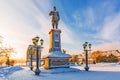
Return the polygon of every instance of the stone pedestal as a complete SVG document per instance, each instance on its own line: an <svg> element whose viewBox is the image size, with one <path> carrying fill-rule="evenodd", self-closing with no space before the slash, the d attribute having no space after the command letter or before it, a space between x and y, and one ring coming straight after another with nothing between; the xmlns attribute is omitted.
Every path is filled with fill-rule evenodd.
<svg viewBox="0 0 120 80"><path fill-rule="evenodd" d="M44 69L51 69L56 68L60 68L64 67L65 68L69 68L68 58L64 58L56 57L51 58L53 57L49 58L45 58L45 62Z"/></svg>
<svg viewBox="0 0 120 80"><path fill-rule="evenodd" d="M68 54L62 53L61 48L61 35L60 37L61 30L59 29L51 29L49 33L50 40L49 45L49 53L45 56L43 57L44 61L45 62L43 67L46 69L57 68L64 67L68 68L69 66L69 58L72 57Z"/></svg>
<svg viewBox="0 0 120 80"><path fill-rule="evenodd" d="M60 36L61 30L57 29L51 29L49 33L50 40L49 45L49 52L60 51L61 51L61 37Z"/></svg>

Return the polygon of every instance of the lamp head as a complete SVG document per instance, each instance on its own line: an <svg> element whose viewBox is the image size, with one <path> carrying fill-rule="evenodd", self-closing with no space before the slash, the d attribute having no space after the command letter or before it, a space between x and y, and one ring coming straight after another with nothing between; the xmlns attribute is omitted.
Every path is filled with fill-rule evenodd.
<svg viewBox="0 0 120 80"><path fill-rule="evenodd" d="M42 38L40 41L41 45L43 45L44 40Z"/></svg>
<svg viewBox="0 0 120 80"><path fill-rule="evenodd" d="M85 42L83 45L84 51L86 49L88 42Z"/></svg>
<svg viewBox="0 0 120 80"><path fill-rule="evenodd" d="M88 43L89 42L85 42L86 46Z"/></svg>
<svg viewBox="0 0 120 80"><path fill-rule="evenodd" d="M90 48L92 44L89 44L89 46Z"/></svg>
<svg viewBox="0 0 120 80"><path fill-rule="evenodd" d="M39 37L37 35L36 37L32 39L32 41L34 45L38 45Z"/></svg>

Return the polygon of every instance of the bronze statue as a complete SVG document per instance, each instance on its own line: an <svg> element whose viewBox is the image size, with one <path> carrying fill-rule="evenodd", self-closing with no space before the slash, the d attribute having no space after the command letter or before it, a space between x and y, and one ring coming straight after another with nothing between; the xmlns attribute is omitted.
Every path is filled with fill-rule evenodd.
<svg viewBox="0 0 120 80"><path fill-rule="evenodd" d="M50 16L52 16L52 25L53 29L55 26L57 30L58 26L58 22L60 19L59 13L60 12L56 11L56 7L54 5L53 9L54 10L50 12L49 15Z"/></svg>

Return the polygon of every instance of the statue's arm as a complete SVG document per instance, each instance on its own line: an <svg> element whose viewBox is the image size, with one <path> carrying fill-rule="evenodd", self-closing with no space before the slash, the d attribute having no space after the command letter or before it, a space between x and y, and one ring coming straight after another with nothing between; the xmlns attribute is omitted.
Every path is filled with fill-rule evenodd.
<svg viewBox="0 0 120 80"><path fill-rule="evenodd" d="M50 17L53 13L53 12L52 10L49 14Z"/></svg>
<svg viewBox="0 0 120 80"><path fill-rule="evenodd" d="M58 20L60 20L60 16L58 11L57 15L58 13Z"/></svg>

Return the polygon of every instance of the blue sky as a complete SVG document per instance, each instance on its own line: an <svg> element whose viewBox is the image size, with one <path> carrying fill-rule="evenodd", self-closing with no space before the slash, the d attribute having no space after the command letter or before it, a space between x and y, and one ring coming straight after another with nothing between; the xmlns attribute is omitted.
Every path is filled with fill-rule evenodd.
<svg viewBox="0 0 120 80"><path fill-rule="evenodd" d="M58 11L59 11L60 16L59 27L62 31L61 35L62 39L62 49L66 49L68 53L71 53L82 52L82 44L86 41L90 42L92 45L92 49L95 50L105 50L120 49L119 44L120 46L120 36L119 38L120 30L120 1L118 0L9 0L11 1L5 0L1 0L0 3L0 35L4 37L4 43L8 45L6 46L10 46L14 47L17 53L17 56L21 57L25 56L27 45L32 44L31 39L37 35L44 39L45 40L43 54L45 54L48 52L49 44L49 37L48 33L52 27L51 24L50 16L48 15L50 11L51 11L53 6L56 6Z"/></svg>
<svg viewBox="0 0 120 80"><path fill-rule="evenodd" d="M114 30L112 30L109 32L109 28L111 28L110 26L109 26L108 30L105 30L106 34L107 33L106 35L102 34L102 30L104 33L104 28L108 25L111 25L108 23L110 22L114 22L114 18L116 20L119 15L120 7L119 9L120 2L117 0L96 0L98 1L94 0L77 0L79 1L72 0L68 2L68 0L62 2L62 0L58 2L54 2L59 6L57 7L61 9L62 7L64 8L61 12L61 13L63 12L64 14L62 18L63 21L68 25L70 26L68 27L75 30L73 31L76 35L76 31L77 32L82 35L79 36L79 39L81 39L83 38L84 41L86 39L91 41L94 42L93 39L95 39L102 40L106 42L107 41L111 42L114 41L119 41L120 39L120 38L118 38L116 33L119 32L119 31L116 32L115 33L111 31L114 31ZM115 28L115 30L115 31L118 30L120 29L119 22L118 20L118 23L116 22L118 25L119 26L114 25L114 24L112 25L111 23L112 28L112 29ZM98 38L96 38L96 34L100 34ZM102 43L97 41L94 43L98 44ZM115 34L117 36L112 36L111 34ZM114 38L115 37L118 39L112 39L110 38ZM113 27L115 26L117 27Z"/></svg>

